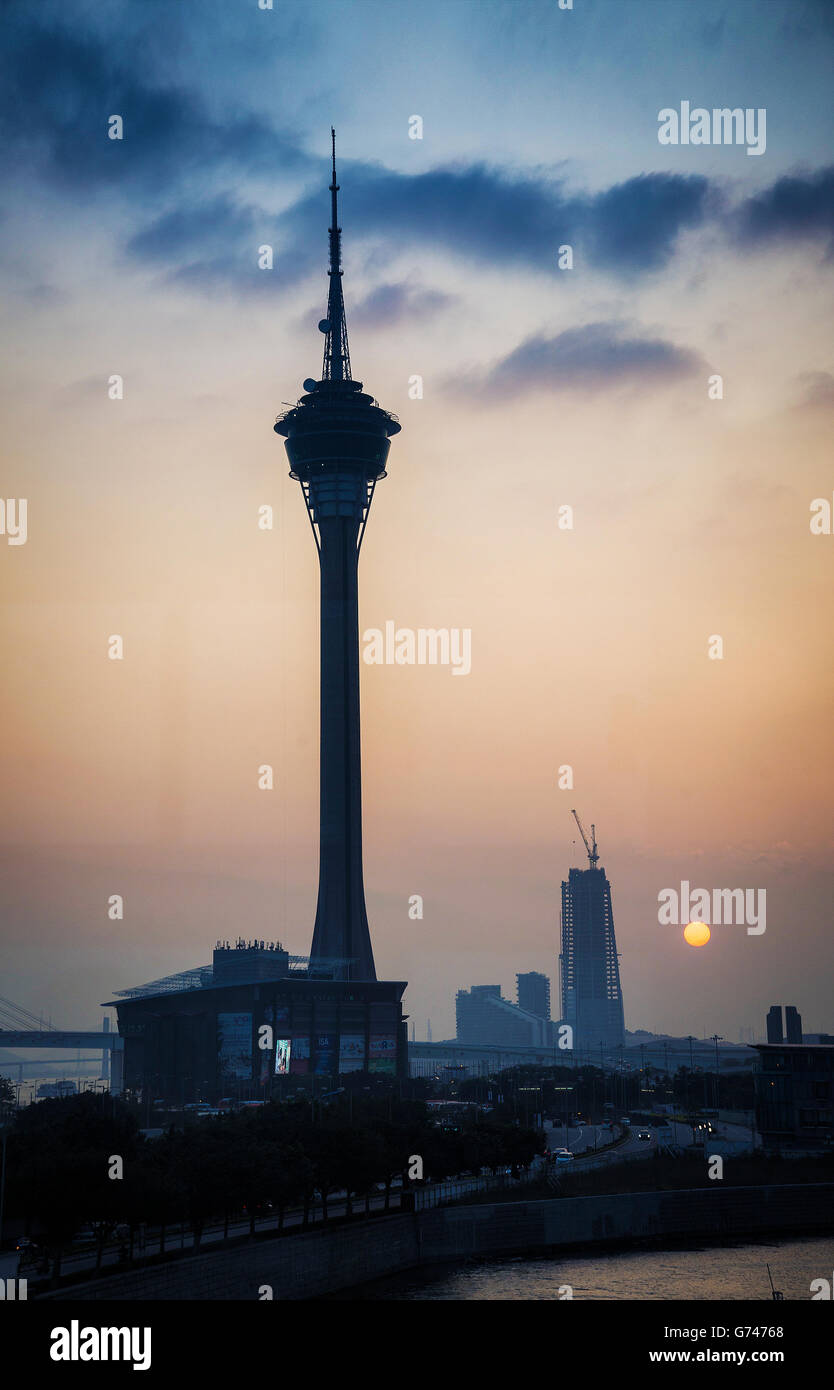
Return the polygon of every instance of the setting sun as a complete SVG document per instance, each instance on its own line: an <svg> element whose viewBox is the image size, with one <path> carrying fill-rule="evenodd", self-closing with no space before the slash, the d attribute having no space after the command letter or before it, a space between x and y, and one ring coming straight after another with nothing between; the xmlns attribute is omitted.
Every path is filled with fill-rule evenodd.
<svg viewBox="0 0 834 1390"><path fill-rule="evenodd" d="M684 937L686 941L690 946L697 947L703 946L710 940L711 934L709 926L702 922L698 921L691 921L684 929Z"/></svg>

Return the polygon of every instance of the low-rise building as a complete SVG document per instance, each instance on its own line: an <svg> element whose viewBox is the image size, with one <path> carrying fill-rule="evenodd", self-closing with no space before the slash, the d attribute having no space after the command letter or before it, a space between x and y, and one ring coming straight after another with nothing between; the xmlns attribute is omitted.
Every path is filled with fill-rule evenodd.
<svg viewBox="0 0 834 1390"><path fill-rule="evenodd" d="M756 1124L765 1148L808 1151L827 1148L834 1143L834 1045L782 1044L757 1044L754 1049L758 1055L753 1066Z"/></svg>

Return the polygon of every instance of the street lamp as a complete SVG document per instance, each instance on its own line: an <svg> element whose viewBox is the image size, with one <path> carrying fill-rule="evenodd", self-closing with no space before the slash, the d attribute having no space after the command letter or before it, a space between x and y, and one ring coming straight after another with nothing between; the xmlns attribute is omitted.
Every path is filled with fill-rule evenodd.
<svg viewBox="0 0 834 1390"><path fill-rule="evenodd" d="M715 1065L716 1069L715 1090L715 1104L716 1112L720 1109L719 1064L719 1060L718 1043L724 1040L721 1035L711 1035L715 1045Z"/></svg>
<svg viewBox="0 0 834 1390"><path fill-rule="evenodd" d="M696 1139L692 1099L692 1084L694 1073L693 1048L694 1039L692 1035L688 1035L689 1048L690 1054L690 1068L687 1091L688 1091L688 1101L689 1117L692 1136L692 1145L696 1145Z"/></svg>

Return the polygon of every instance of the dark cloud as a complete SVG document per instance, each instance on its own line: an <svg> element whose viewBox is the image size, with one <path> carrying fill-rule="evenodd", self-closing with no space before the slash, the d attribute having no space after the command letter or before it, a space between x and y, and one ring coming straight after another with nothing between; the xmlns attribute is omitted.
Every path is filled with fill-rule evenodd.
<svg viewBox="0 0 834 1390"><path fill-rule="evenodd" d="M667 264L681 230L698 226L704 221L709 187L706 177L661 174L642 174L599 194L592 202L588 218L590 260L620 272L653 270Z"/></svg>
<svg viewBox="0 0 834 1390"><path fill-rule="evenodd" d="M259 114L237 112L220 119L187 87L160 83L160 35L115 44L96 36L56 5L7 4L4 49L0 61L0 164L7 178L36 176L77 201L85 194L129 193L137 227L127 254L199 287L245 288L250 283L258 244L274 244L277 273L268 288L278 292L324 266L329 216L327 161L308 157L294 132L276 129ZM360 240L374 244L380 257L436 251L499 269L521 268L556 280L558 246L571 244L577 268L602 270L624 279L661 271L675 253L681 234L708 221L727 227L736 244L747 246L777 239L824 237L834 246L834 170L782 178L729 215L721 208L716 186L697 174L644 173L594 194L569 191L554 170L510 171L482 164L460 165L409 175L360 163L340 164L347 257ZM250 176L269 172L279 187L303 175L308 191L278 217L242 203L233 193ZM390 316L434 312L441 304L406 296L390 286L380 286L359 312L380 323L386 306ZM123 116L124 140L107 139L107 118Z"/></svg>
<svg viewBox="0 0 834 1390"><path fill-rule="evenodd" d="M534 178L513 178L481 166L409 176L359 164L340 165L342 192L340 219L347 230L348 272L351 245L370 238L388 251L438 250L486 264L525 267L546 276L557 275L557 249L566 242L585 250L591 264L625 275L658 269L670 259L679 230L702 220L706 180L665 174L639 176L594 198L563 198L558 187ZM200 264L205 284L233 280L250 263L253 245L269 241L281 266L280 287L291 286L326 264L329 213L328 179L322 162L320 185L276 218L240 206L228 195L218 195L208 209L205 200L181 200L176 210L160 216L133 237L127 250L133 257L159 264L166 261L174 275ZM387 284L379 287L358 313L368 312L367 323L381 322L385 308L396 319L406 314L423 318L444 306L438 292ZM216 255L205 257L206 244L216 247Z"/></svg>
<svg viewBox="0 0 834 1390"><path fill-rule="evenodd" d="M176 259L175 252L187 245L193 253L202 254L222 249L230 243L254 238L255 217L251 208L239 205L222 193L213 199L180 207L155 219L129 241L127 248L130 254L152 262L169 264Z"/></svg>
<svg viewBox="0 0 834 1390"><path fill-rule="evenodd" d="M364 327L391 327L407 321L414 322L425 321L455 302L455 297L442 292L400 282L384 284L377 287L351 309L350 316L351 324Z"/></svg>
<svg viewBox="0 0 834 1390"><path fill-rule="evenodd" d="M537 335L529 338L480 377L472 377L465 385L473 394L485 396L544 389L555 391L567 389L598 390L612 385L638 382L660 382L678 379L696 371L702 364L697 354L664 340L630 335L626 325L614 322L598 322L566 330L552 339ZM456 378L455 389L460 389L461 379Z"/></svg>
<svg viewBox="0 0 834 1390"><path fill-rule="evenodd" d="M736 239L747 246L776 241L786 242L819 239L827 241L827 257L834 255L834 165L814 172L781 177L769 188L745 201L737 211L733 222Z"/></svg>
<svg viewBox="0 0 834 1390"><path fill-rule="evenodd" d="M156 86L142 78L141 43L129 54L123 45L111 45L76 27L73 31L41 22L37 6L9 8L0 58L0 157L7 172L35 171L56 187L77 192L105 186L134 185L149 189L169 189L195 169L205 175L215 170L296 171L310 167L296 139L250 113L220 122L208 115L201 101L185 88ZM108 118L116 113L124 120L124 139L108 139Z"/></svg>
<svg viewBox="0 0 834 1390"><path fill-rule="evenodd" d="M816 44L829 44L834 35L834 8L829 0L794 0L787 8L780 27L780 37L785 41L809 40Z"/></svg>
<svg viewBox="0 0 834 1390"><path fill-rule="evenodd" d="M589 262L623 274L660 268L671 257L679 231L699 224L703 217L708 185L704 178L671 174L644 174L595 196L567 195L553 178L512 176L484 165L432 171L413 176L357 165L348 167L340 177L344 188L344 221L353 235L385 236L390 243L446 250L464 257L494 264L522 265L545 274L556 274L557 248L564 243L587 248ZM284 215L283 223L293 242L306 245L322 226L322 198L314 193L302 199Z"/></svg>

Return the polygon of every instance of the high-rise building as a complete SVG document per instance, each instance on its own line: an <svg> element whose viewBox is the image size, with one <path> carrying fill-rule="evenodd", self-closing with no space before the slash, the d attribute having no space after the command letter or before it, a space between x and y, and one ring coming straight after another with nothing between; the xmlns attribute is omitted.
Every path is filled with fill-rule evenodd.
<svg viewBox="0 0 834 1390"><path fill-rule="evenodd" d="M785 1020L786 1040L787 1044L801 1045L803 1041L802 1023L801 1016L795 1006L785 1006Z"/></svg>
<svg viewBox="0 0 834 1390"><path fill-rule="evenodd" d="M768 1012L766 1023L767 1043L774 1045L785 1042L792 1045L801 1045L803 1041L802 1023L801 1016L795 1006L784 1006L784 1032L782 1018L782 1005L772 1005Z"/></svg>
<svg viewBox="0 0 834 1390"><path fill-rule="evenodd" d="M551 1019L550 982L547 976L542 973L536 971L517 974L516 978L517 986L517 1002L518 1006L528 1012L544 1019Z"/></svg>
<svg viewBox="0 0 834 1390"><path fill-rule="evenodd" d="M456 997L456 1039L458 1043L480 1046L511 1047L549 1047L555 1045L554 1032L556 1027L552 1022L525 1010L502 997L500 985L484 985L458 991Z"/></svg>
<svg viewBox="0 0 834 1390"><path fill-rule="evenodd" d="M385 475L391 438L401 425L352 379L342 284L341 229L338 224L335 131L333 138L329 283L327 317L318 324L325 337L321 380L306 379L300 402L280 416L273 428L285 438L291 477L300 482L316 544L321 571L320 628L320 848L318 899L309 968L339 979L367 981L376 979L364 894L362 848L358 599L358 558L376 485Z"/></svg>
<svg viewBox="0 0 834 1390"><path fill-rule="evenodd" d="M562 1022L572 1026L574 1050L614 1049L625 1042L623 1005L609 882L604 870L598 866L599 855L593 825L589 842L583 826L574 812L588 852L589 869L570 868L568 880L562 883L561 940L560 966Z"/></svg>

